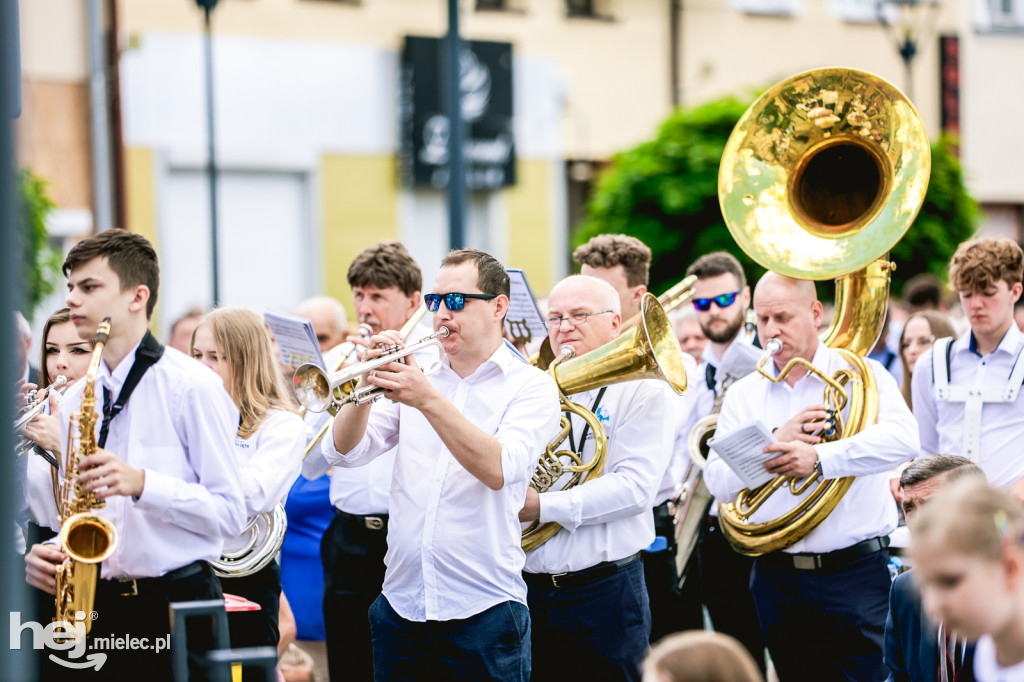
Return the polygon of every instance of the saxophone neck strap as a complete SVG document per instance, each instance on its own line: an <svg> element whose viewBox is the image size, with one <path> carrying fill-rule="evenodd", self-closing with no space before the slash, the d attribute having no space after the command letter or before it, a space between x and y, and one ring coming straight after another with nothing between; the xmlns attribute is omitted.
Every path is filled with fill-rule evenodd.
<svg viewBox="0 0 1024 682"><path fill-rule="evenodd" d="M160 359L164 351L164 346L159 343L148 329L136 352L135 358L126 380L115 401L111 401L112 397L108 388L104 388L104 406L103 411L104 417L98 441L99 447L104 447L108 436L109 424L125 407L132 393L147 370Z"/></svg>

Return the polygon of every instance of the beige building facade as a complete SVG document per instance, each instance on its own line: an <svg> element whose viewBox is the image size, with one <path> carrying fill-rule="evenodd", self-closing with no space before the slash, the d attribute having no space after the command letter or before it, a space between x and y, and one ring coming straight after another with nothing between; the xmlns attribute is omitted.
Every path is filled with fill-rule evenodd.
<svg viewBox="0 0 1024 682"><path fill-rule="evenodd" d="M423 266L427 287L447 246L445 195L439 190L403 186L398 180L399 58L405 36L442 36L446 29L446 3L441 0L221 0L213 13L215 103L219 165L221 303L287 308L308 295L324 292L349 301L344 271L354 254L380 239L402 239ZM569 270L570 215L588 182L586 168L650 137L677 100L688 105L766 85L799 71L826 65L845 65L872 71L905 88L906 78L892 36L877 22L874 2L841 0L461 0L461 33L466 39L500 41L512 44L517 183L512 187L470 194L466 240L525 270L539 296ZM209 304L209 222L205 179L206 135L201 12L192 0L33 0L21 3L24 114L18 124L20 160L50 180L59 208L60 235L96 230L91 165L88 8L116 8L127 226L157 242L166 274L161 314L166 323L192 304ZM958 36L961 152L969 186L987 212L986 231L1021 237L1024 184L1018 161L1024 154L1024 130L1006 123L1024 106L1024 0L945 0L922 37L913 69L913 98L932 137L941 130L938 36Z"/></svg>

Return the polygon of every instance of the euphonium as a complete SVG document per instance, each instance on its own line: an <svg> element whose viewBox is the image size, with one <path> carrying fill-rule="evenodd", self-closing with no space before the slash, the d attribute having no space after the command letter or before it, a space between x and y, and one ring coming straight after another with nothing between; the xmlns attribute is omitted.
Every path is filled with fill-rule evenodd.
<svg viewBox="0 0 1024 682"><path fill-rule="evenodd" d="M924 199L930 172L930 150L926 132L912 104L894 86L874 75L850 69L828 68L798 74L770 88L744 114L727 142L719 173L719 199L727 226L741 248L764 267L797 279L836 279L836 314L822 341L841 354L850 368L827 378L802 361L790 361L774 382L800 363L826 382L825 402L835 413L837 437L849 437L876 420L878 401L873 375L862 358L876 342L886 311L891 264L885 255L910 227ZM719 507L723 532L738 552L754 556L788 547L806 536L833 510L854 480L850 478L818 483L814 475L803 481L781 476L754 491L743 491L735 502ZM763 523L749 521L769 495L784 487L800 499L795 507L779 518Z"/></svg>
<svg viewBox="0 0 1024 682"><path fill-rule="evenodd" d="M217 561L209 562L216 575L227 578L244 577L257 572L265 567L276 557L282 546L287 529L287 518L283 504L277 504L273 511L250 517L242 534L247 540L242 547L229 551L225 550Z"/></svg>
<svg viewBox="0 0 1024 682"><path fill-rule="evenodd" d="M99 449L95 437L96 421L94 383L104 348L110 333L110 318L105 318L97 328L96 343L84 385L79 412L70 416L68 444L65 449L63 465L63 477L59 486L61 530L59 535L62 548L68 558L56 571L56 613L53 621L75 622L77 612L91 613L94 606L100 563L112 554L117 544L117 534L112 522L91 511L105 507L105 501L92 492L86 494L77 482L79 473L78 462L82 458L93 454ZM91 628L91 618L85 618L86 634Z"/></svg>
<svg viewBox="0 0 1024 682"><path fill-rule="evenodd" d="M567 396L621 382L652 378L665 380L679 395L685 391L687 382L684 359L677 339L665 313L655 296L648 293L643 297L637 323L610 343L573 359L571 347L566 347L548 369L559 389L562 411L568 413L562 417L560 430L542 454L530 486L540 492L546 492L561 481L561 491L599 477L602 471L607 448L606 434L599 420L591 411L569 400ZM557 450L570 432L569 414L577 414L588 423L595 436L595 451L589 462L583 462L579 454L568 450ZM523 531L522 546L525 551L530 551L552 537L562 527L558 524L534 522Z"/></svg>

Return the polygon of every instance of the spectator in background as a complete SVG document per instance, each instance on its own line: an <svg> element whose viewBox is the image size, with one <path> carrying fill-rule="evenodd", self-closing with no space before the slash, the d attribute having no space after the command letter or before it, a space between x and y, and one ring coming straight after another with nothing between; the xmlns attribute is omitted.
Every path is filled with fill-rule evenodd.
<svg viewBox="0 0 1024 682"><path fill-rule="evenodd" d="M344 341L347 333L347 317L345 309L342 303L336 299L326 296L318 296L306 300L299 304L296 313L299 317L307 318L311 321L313 329L322 350L325 353Z"/></svg>
<svg viewBox="0 0 1024 682"><path fill-rule="evenodd" d="M749 652L733 637L713 631L689 631L669 636L659 642L649 653L643 665L643 682L760 682L764 679Z"/></svg>
<svg viewBox="0 0 1024 682"><path fill-rule="evenodd" d="M32 384L38 387L40 379L38 370L32 366L29 360L29 355L32 345L32 334L30 326L25 317L19 312L15 310L15 323L18 333L18 342L17 347L19 355L19 375L24 382Z"/></svg>
<svg viewBox="0 0 1024 682"><path fill-rule="evenodd" d="M899 383L902 376L901 363L897 353L890 349L888 344L890 329L890 316L888 312L883 321L882 327L878 338L874 347L867 357L876 361L884 367Z"/></svg>
<svg viewBox="0 0 1024 682"><path fill-rule="evenodd" d="M1024 333L1024 302L1019 302L1015 305L1014 312L1014 319L1019 329Z"/></svg>
<svg viewBox="0 0 1024 682"><path fill-rule="evenodd" d="M189 346L193 332L204 312L202 308L198 306L193 306L173 323L169 331L168 342L169 346L187 354L189 353Z"/></svg>
<svg viewBox="0 0 1024 682"><path fill-rule="evenodd" d="M911 315L924 311L932 311L945 312L946 307L943 294L943 284L938 277L930 273L922 273L910 278L904 286L903 297L907 310Z"/></svg>
<svg viewBox="0 0 1024 682"><path fill-rule="evenodd" d="M675 320L674 328L682 350L692 356L699 364L702 360L702 354L708 342L695 312L689 305Z"/></svg>
<svg viewBox="0 0 1024 682"><path fill-rule="evenodd" d="M911 376L918 359L926 350L930 349L936 339L948 337L956 338L956 332L952 323L945 314L933 311L923 311L913 314L905 323L899 342L902 375L901 390L909 407L913 408L911 394Z"/></svg>

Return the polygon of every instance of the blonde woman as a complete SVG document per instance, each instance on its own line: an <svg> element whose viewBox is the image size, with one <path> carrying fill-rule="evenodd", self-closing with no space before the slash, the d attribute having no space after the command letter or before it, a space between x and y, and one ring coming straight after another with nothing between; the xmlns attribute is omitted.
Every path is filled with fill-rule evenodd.
<svg viewBox="0 0 1024 682"><path fill-rule="evenodd" d="M190 354L219 375L241 414L235 441L235 453L248 517L272 511L284 498L290 486L299 474L305 443L304 426L277 364L261 318L249 309L225 308L211 311L202 317L193 333L190 345ZM273 646L276 650L279 638L278 618L281 589L280 566L275 560L250 576L221 578L223 591L259 603L260 611L229 613L231 647ZM247 536L225 543L225 550L232 550L244 545Z"/></svg>

